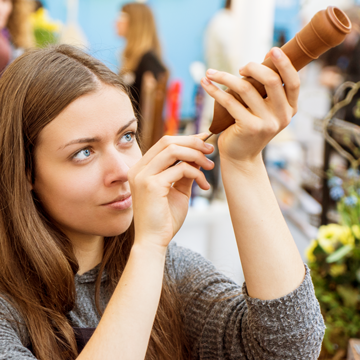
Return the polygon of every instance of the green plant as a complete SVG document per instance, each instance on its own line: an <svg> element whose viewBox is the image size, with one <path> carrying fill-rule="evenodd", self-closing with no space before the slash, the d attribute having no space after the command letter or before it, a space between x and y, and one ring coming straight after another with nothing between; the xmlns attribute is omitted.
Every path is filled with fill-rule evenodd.
<svg viewBox="0 0 360 360"><path fill-rule="evenodd" d="M307 256L316 294L319 301L326 326L326 330L323 345L323 353L333 354L340 349L346 350L349 338L360 338L360 173L356 170L350 169L343 177L334 176L333 171L329 173L330 196L337 202L337 209L340 216L340 224L330 224L319 228L317 239L313 240L307 250Z"/></svg>
<svg viewBox="0 0 360 360"><path fill-rule="evenodd" d="M44 47L51 44L56 44L59 39L59 32L61 28L60 22L56 21L52 21L49 17L46 9L41 8L32 14L31 19L32 26L36 44L37 47Z"/></svg>

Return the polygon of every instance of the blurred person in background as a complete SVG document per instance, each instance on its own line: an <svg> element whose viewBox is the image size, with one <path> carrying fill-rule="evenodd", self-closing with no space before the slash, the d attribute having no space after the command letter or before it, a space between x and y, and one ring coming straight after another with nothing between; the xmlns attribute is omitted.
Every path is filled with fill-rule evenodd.
<svg viewBox="0 0 360 360"><path fill-rule="evenodd" d="M0 0L0 74L11 61L22 53L24 49L29 48L32 44L32 36L29 18L32 8L31 2L26 0Z"/></svg>
<svg viewBox="0 0 360 360"><path fill-rule="evenodd" d="M224 8L217 12L211 20L207 28L205 36L205 54L206 64L209 68L220 69L227 72L232 73L233 69L231 58L232 36L234 29L234 20L232 14L232 0L226 0Z"/></svg>
<svg viewBox="0 0 360 360"><path fill-rule="evenodd" d="M151 10L147 5L139 3L128 3L122 6L116 25L117 33L120 37L126 38L126 46L122 54L120 74L126 84L129 85L132 96L135 101L135 105L138 110L141 103L141 92L143 76L146 72L151 72L157 80L159 75L167 71L162 59L161 47L156 28L155 20Z"/></svg>

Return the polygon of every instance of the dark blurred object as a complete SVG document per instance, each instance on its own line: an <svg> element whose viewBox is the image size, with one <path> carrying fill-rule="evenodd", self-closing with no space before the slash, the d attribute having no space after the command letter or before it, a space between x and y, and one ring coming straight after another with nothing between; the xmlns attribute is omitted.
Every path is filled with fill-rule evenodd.
<svg viewBox="0 0 360 360"><path fill-rule="evenodd" d="M135 79L134 83L130 86L130 90L134 100L139 105L141 101L142 92L143 78L145 73L151 73L155 79L160 80L160 75L166 74L166 68L162 64L153 51L149 51L142 57L138 66L134 71ZM141 112L141 105L140 110Z"/></svg>
<svg viewBox="0 0 360 360"><path fill-rule="evenodd" d="M224 8L227 9L231 9L232 5L232 0L226 0L226 2Z"/></svg>
<svg viewBox="0 0 360 360"><path fill-rule="evenodd" d="M360 7L356 6L351 8L345 12L348 16L353 25L351 33L346 38L342 44L330 50L319 58L324 67L320 76L320 82L324 85L328 87L331 91L335 91L338 86L345 81L357 82L360 81ZM338 117L355 124L360 125L360 94L358 94L353 98L352 102L336 115ZM343 98L345 98L348 92L344 92Z"/></svg>
<svg viewBox="0 0 360 360"><path fill-rule="evenodd" d="M274 31L274 39L273 46L280 47L282 47L289 39L288 40L287 30L283 28L279 29L275 28Z"/></svg>
<svg viewBox="0 0 360 360"><path fill-rule="evenodd" d="M347 81L356 82L360 81L360 7L356 6L344 11L347 15L352 23L352 30L345 40L342 44L330 50L319 58L323 65L323 68L319 78L320 82L330 90L334 96L336 90L343 82ZM329 134L336 137L337 133L345 131L351 124L360 125L360 93L357 93L349 104L338 111L336 115L337 119L334 119L330 125ZM335 202L331 200L326 178L324 178L322 189L322 205L323 209L321 219L321 225L325 225L332 221L329 217ZM323 173L327 172L330 166L330 161L334 148L324 139L324 162ZM344 92L339 100L345 99L348 90ZM342 144L346 151L352 150L347 148L347 144ZM344 124L349 123L349 126Z"/></svg>
<svg viewBox="0 0 360 360"><path fill-rule="evenodd" d="M168 73L166 72L159 75L157 81L151 72L145 72L143 76L141 99L140 107L142 120L143 125L141 131L142 145L142 149L144 153L158 141L164 134L164 128L163 111L166 95L166 89L168 78Z"/></svg>

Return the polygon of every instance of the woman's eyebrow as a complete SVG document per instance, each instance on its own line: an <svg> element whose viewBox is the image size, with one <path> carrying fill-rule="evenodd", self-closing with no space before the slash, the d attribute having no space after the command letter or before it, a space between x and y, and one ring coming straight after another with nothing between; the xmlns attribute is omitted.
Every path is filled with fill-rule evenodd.
<svg viewBox="0 0 360 360"><path fill-rule="evenodd" d="M134 118L133 119L128 122L128 123L123 126L118 130L117 135L118 135L122 132L133 123L138 121L136 120L138 119Z"/></svg>
<svg viewBox="0 0 360 360"><path fill-rule="evenodd" d="M102 138L98 137L93 137L91 138L83 138L75 139L69 142L63 146L62 146L57 150L61 150L65 148L70 145L76 144L87 143L100 142ZM117 131L116 135L118 135L122 132L133 123L137 121L137 119L133 118L135 119L130 120L128 123L123 126Z"/></svg>

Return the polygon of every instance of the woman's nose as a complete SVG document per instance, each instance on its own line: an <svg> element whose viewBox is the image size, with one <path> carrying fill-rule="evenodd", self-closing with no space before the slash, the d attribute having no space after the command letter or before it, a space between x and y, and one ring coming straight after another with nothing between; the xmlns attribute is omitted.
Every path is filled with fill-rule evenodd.
<svg viewBox="0 0 360 360"><path fill-rule="evenodd" d="M107 154L106 159L104 162L104 180L105 186L111 186L115 184L124 182L128 181L128 174L129 166L127 165L125 156L118 151L114 150L112 152Z"/></svg>

